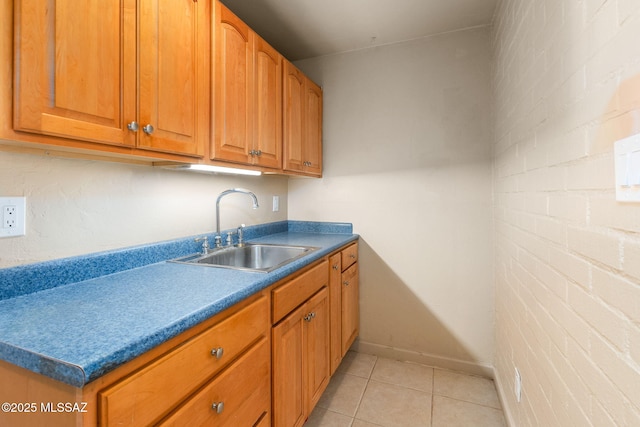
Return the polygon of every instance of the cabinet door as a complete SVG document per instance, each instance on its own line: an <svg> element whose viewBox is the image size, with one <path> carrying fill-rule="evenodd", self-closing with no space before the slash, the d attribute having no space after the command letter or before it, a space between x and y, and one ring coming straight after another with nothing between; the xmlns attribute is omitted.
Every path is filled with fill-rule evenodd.
<svg viewBox="0 0 640 427"><path fill-rule="evenodd" d="M214 138L211 158L243 163L248 163L252 137L252 118L251 109L252 101L253 34L247 25L220 3L216 2L217 12L215 30L215 77Z"/></svg>
<svg viewBox="0 0 640 427"><path fill-rule="evenodd" d="M308 79L306 79L305 86L305 136L303 140L304 171L308 174L320 176L322 173L322 92L320 87L316 85Z"/></svg>
<svg viewBox="0 0 640 427"><path fill-rule="evenodd" d="M304 121L305 101L305 78L301 71L296 68L288 61L284 61L283 94L284 92L283 143L284 152L283 167L285 170L302 172L304 163L303 150L303 139L305 135Z"/></svg>
<svg viewBox="0 0 640 427"><path fill-rule="evenodd" d="M330 309L330 342L331 374L333 375L342 360L341 314L342 307L341 300L342 290L341 275L341 253L337 253L329 258L329 287Z"/></svg>
<svg viewBox="0 0 640 427"><path fill-rule="evenodd" d="M136 135L127 129L126 123L136 119L136 0L78 2L74 0L20 0L15 2L14 69L14 128L18 130L124 146L134 146Z"/></svg>
<svg viewBox="0 0 640 427"><path fill-rule="evenodd" d="M304 354L305 350L304 341L304 317L306 307L303 305L288 316L272 329L272 354L273 374L272 378L273 398L273 424L277 427L288 427L301 426L306 419L305 410L305 392L304 388L306 364Z"/></svg>
<svg viewBox="0 0 640 427"><path fill-rule="evenodd" d="M201 156L208 138L209 86L208 70L209 54L210 2L145 0L139 0L139 96L139 147L148 149ZM143 131L148 125L153 127L153 131Z"/></svg>
<svg viewBox="0 0 640 427"><path fill-rule="evenodd" d="M359 332L359 284L358 263L356 262L342 274L342 324L341 328L342 342L342 355L344 356L353 343Z"/></svg>
<svg viewBox="0 0 640 427"><path fill-rule="evenodd" d="M284 151L283 170L302 173L306 175L321 176L322 172L322 92L321 88L313 83L299 70L288 61L284 61L284 98L283 139Z"/></svg>
<svg viewBox="0 0 640 427"><path fill-rule="evenodd" d="M280 54L260 37L255 36L255 98L254 137L253 149L260 153L253 157L258 165L280 169L282 165L282 58Z"/></svg>
<svg viewBox="0 0 640 427"><path fill-rule="evenodd" d="M307 379L305 388L308 392L307 397L307 412L310 413L317 403L328 384L330 375L330 326L328 292L326 287L312 297L307 304L309 318L305 319L305 337L307 364Z"/></svg>

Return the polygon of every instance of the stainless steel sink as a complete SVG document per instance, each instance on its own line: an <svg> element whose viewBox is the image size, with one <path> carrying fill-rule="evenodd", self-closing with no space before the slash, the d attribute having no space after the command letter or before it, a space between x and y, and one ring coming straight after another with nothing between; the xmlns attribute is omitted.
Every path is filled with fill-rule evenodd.
<svg viewBox="0 0 640 427"><path fill-rule="evenodd" d="M241 245L237 245L225 248L215 249L210 253L205 255L201 254L192 255L174 260L172 262L182 263L205 266L264 272L269 272L296 260L318 249L317 247L248 243Z"/></svg>

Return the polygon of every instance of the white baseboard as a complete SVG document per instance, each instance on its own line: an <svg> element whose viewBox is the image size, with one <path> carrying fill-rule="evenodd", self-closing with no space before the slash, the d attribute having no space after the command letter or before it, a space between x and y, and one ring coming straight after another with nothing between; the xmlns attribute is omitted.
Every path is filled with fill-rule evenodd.
<svg viewBox="0 0 640 427"><path fill-rule="evenodd" d="M493 366L479 363L461 360L417 352L409 350L391 347L373 343L356 340L351 348L355 351L396 360L409 361L439 368L462 372L483 377L494 379L494 370Z"/></svg>
<svg viewBox="0 0 640 427"><path fill-rule="evenodd" d="M498 396L503 412L505 420L507 427L515 427L516 425L515 423L509 407L507 404L507 401L505 393L506 391L503 386L499 378L495 373L495 368L494 373L493 379L497 390Z"/></svg>

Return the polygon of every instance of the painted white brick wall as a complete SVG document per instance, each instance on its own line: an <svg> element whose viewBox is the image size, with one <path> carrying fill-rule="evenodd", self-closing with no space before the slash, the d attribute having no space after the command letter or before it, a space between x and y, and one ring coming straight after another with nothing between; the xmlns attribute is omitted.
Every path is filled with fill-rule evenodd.
<svg viewBox="0 0 640 427"><path fill-rule="evenodd" d="M640 204L621 204L615 201L613 149L614 141L640 132L640 2L636 0L500 0L494 22L494 92L495 100L494 195L496 238L496 374L508 415L514 426L640 426ZM523 402L516 402L514 394L514 366L520 370L523 380Z"/></svg>

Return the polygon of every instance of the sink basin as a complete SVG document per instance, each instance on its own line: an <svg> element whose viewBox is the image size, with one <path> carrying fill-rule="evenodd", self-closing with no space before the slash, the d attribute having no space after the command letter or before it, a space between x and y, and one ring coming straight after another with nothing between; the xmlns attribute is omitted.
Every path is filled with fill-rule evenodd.
<svg viewBox="0 0 640 427"><path fill-rule="evenodd" d="M236 245L231 247L215 249L210 253L205 255L199 254L172 260L174 262L205 266L264 272L269 272L296 260L318 249L315 247L284 245L262 244L254 244L248 243L240 246Z"/></svg>

